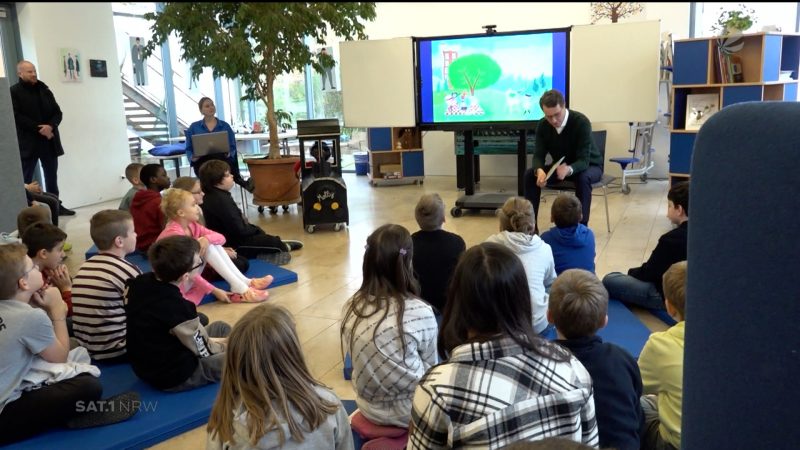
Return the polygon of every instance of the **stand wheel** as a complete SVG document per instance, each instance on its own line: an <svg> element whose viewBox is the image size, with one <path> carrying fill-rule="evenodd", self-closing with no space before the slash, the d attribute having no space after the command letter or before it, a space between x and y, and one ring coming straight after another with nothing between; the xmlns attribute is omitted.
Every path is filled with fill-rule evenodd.
<svg viewBox="0 0 800 450"><path fill-rule="evenodd" d="M623 186L622 187L621 192L626 195L628 195L631 191L630 185L626 184Z"/></svg>
<svg viewBox="0 0 800 450"><path fill-rule="evenodd" d="M270 206L272 207L269 207L270 214L277 214L278 210L278 208L274 206Z"/></svg>
<svg viewBox="0 0 800 450"><path fill-rule="evenodd" d="M460 208L458 207L453 207L450 212L452 216L457 218L462 216L463 212L464 211Z"/></svg>
<svg viewBox="0 0 800 450"><path fill-rule="evenodd" d="M313 225L310 225L306 226L306 232L310 234L314 233L315 229L315 226Z"/></svg>
<svg viewBox="0 0 800 450"><path fill-rule="evenodd" d="M262 206L258 206L257 211L261 214L263 214L264 210L264 207Z"/></svg>
<svg viewBox="0 0 800 450"><path fill-rule="evenodd" d="M282 208L283 212L287 212L289 210L289 206L287 205L283 205Z"/></svg>
<svg viewBox="0 0 800 450"><path fill-rule="evenodd" d="M334 226L334 231L338 232L340 231L344 228L344 224L340 223L336 223Z"/></svg>
<svg viewBox="0 0 800 450"><path fill-rule="evenodd" d="M646 183L647 181L647 177L648 179L647 173L640 175L640 177L641 181Z"/></svg>

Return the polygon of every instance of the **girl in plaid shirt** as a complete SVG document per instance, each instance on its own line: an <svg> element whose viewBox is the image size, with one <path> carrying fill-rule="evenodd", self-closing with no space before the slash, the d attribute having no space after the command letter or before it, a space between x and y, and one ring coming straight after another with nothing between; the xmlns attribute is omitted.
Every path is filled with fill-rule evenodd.
<svg viewBox="0 0 800 450"><path fill-rule="evenodd" d="M414 396L408 449L468 448L497 449L522 440L532 441L559 436L596 447L598 443L598 430L595 416L592 381L590 375L577 359L565 350L537 335L533 330L531 301L524 267L512 251L497 243L483 243L466 251L458 263L451 283L438 342L439 357L448 361L430 369L420 381Z"/></svg>
<svg viewBox="0 0 800 450"><path fill-rule="evenodd" d="M407 428L410 420L412 398L419 380L431 366L437 363L436 348L437 326L432 307L418 297L419 288L412 269L413 245L409 232L402 226L390 224L380 227L369 236L363 262L363 281L361 287L345 304L341 330L343 347L351 354L353 365L352 381L356 395L356 403L362 415L369 421L375 424Z"/></svg>

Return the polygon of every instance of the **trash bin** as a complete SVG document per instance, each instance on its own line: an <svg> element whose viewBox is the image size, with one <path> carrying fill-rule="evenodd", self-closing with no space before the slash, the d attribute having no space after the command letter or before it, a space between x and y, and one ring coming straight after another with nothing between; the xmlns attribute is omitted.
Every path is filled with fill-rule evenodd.
<svg viewBox="0 0 800 450"><path fill-rule="evenodd" d="M355 166L355 171L356 175L367 175L369 171L369 156L368 152L355 152L353 154Z"/></svg>

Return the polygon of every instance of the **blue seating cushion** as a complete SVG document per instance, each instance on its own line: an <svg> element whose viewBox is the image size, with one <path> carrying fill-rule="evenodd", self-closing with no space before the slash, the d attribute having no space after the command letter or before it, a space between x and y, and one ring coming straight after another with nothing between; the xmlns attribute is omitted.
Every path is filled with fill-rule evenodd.
<svg viewBox="0 0 800 450"><path fill-rule="evenodd" d="M152 148L149 153L154 156L169 156L182 155L186 153L185 143L178 143L174 144L169 144L157 146Z"/></svg>

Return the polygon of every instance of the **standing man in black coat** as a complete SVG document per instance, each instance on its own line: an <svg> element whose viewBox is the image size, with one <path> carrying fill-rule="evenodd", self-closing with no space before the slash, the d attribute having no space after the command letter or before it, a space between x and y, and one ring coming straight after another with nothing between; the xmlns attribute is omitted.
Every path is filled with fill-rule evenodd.
<svg viewBox="0 0 800 450"><path fill-rule="evenodd" d="M31 62L25 60L18 62L17 69L19 82L10 88L15 119L24 179L26 184L33 181L37 161L41 161L46 191L58 196L59 190L57 181L58 157L64 154L60 139L58 127L62 120L62 113L50 88L38 79L36 68ZM60 215L71 215L75 213L61 205Z"/></svg>

